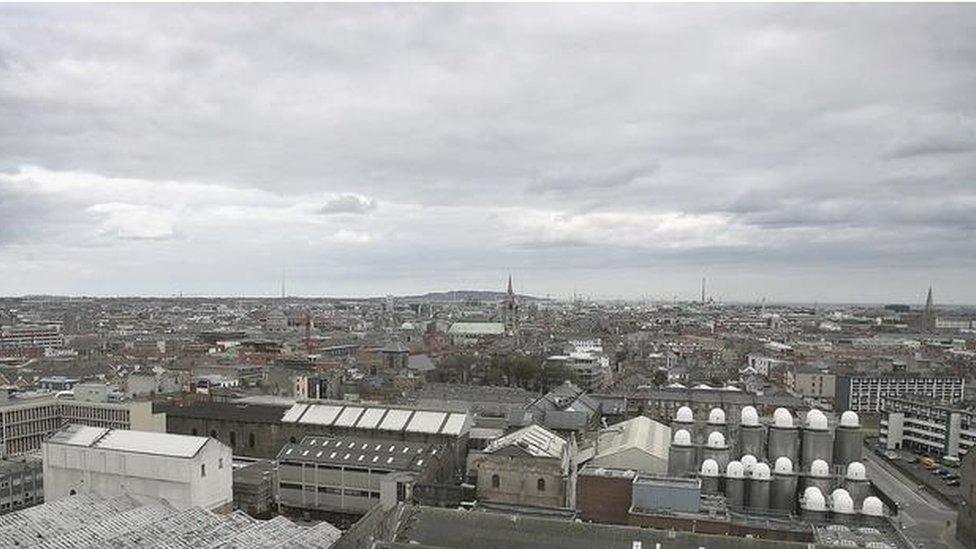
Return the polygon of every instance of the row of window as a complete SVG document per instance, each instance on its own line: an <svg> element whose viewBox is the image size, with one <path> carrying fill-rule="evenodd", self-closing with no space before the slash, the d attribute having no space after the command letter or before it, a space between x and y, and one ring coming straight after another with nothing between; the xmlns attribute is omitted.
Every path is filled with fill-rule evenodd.
<svg viewBox="0 0 976 549"><path fill-rule="evenodd" d="M359 497L375 499L379 499L380 493L376 491L372 491L352 489L343 489L336 487L326 486L305 485L294 483L288 483L282 482L279 487L283 489L302 490L309 492L316 492L333 495L343 495L351 497Z"/></svg>
<svg viewBox="0 0 976 549"><path fill-rule="evenodd" d="M500 476L497 474L493 474L491 478L491 484L492 488L497 489L500 487ZM546 488L546 482L544 478L537 478L537 491L544 492Z"/></svg>

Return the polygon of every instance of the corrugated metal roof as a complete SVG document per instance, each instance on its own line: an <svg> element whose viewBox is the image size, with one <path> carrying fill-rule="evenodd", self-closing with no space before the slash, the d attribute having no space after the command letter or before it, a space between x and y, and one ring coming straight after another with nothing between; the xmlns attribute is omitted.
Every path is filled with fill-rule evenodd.
<svg viewBox="0 0 976 549"><path fill-rule="evenodd" d="M494 441L485 449L488 454L512 446L517 446L531 455L538 457L561 458L566 447L566 440L538 425L530 425Z"/></svg>

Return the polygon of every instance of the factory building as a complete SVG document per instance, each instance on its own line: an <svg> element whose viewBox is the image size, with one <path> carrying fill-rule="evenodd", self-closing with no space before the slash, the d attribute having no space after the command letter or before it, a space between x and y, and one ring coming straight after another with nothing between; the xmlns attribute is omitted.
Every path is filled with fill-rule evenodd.
<svg viewBox="0 0 976 549"><path fill-rule="evenodd" d="M962 458L976 443L976 411L925 398L913 396L887 398L883 408L884 412L880 424L879 441L889 450L904 449L911 450L917 453L952 458Z"/></svg>
<svg viewBox="0 0 976 549"><path fill-rule="evenodd" d="M580 462L592 467L606 467L632 470L648 474L665 475L668 470L668 449L670 444L671 432L669 427L644 416L637 417L602 429L598 434L594 446L580 452Z"/></svg>
<svg viewBox="0 0 976 549"><path fill-rule="evenodd" d="M949 375L892 372L894 373L862 373L836 376L835 410L850 410L856 412L881 413L885 399L912 395L924 397L949 403L958 402L964 398L965 390L965 381L962 377Z"/></svg>
<svg viewBox="0 0 976 549"><path fill-rule="evenodd" d="M17 325L0 327L0 356L6 356L32 349L59 349L63 347L64 341L61 331L61 326L57 324L47 324L43 325Z"/></svg>
<svg viewBox="0 0 976 549"><path fill-rule="evenodd" d="M538 425L531 425L495 440L482 453L468 456L477 476L477 494L480 501L551 508L573 508L575 504L576 470L577 457L574 439L566 440Z"/></svg>
<svg viewBox="0 0 976 549"><path fill-rule="evenodd" d="M92 494L104 497L123 495L146 496L163 499L178 509L198 507L210 510L229 510L232 504L232 458L230 449L212 438L69 425L46 440L42 447L43 463L44 499L49 502L78 494Z"/></svg>
<svg viewBox="0 0 976 549"><path fill-rule="evenodd" d="M392 504L410 499L413 486L418 483L444 482L450 479L454 464L445 446L427 443L381 440L352 437L330 437L308 436L299 443L285 445L278 456L278 488L279 502L283 512L293 514L306 512L362 515L382 501Z"/></svg>
<svg viewBox="0 0 976 549"><path fill-rule="evenodd" d="M41 459L34 456L22 456L20 457L0 460L0 515L44 503L43 470Z"/></svg>

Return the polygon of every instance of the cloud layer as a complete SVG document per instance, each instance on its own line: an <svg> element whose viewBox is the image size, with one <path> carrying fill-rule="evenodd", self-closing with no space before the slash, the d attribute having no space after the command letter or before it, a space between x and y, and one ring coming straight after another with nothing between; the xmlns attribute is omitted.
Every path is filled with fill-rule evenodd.
<svg viewBox="0 0 976 549"><path fill-rule="evenodd" d="M273 294L284 271L294 294L373 295L463 287L501 287L510 270L524 291L542 295L578 292L604 296L692 297L703 274L718 297L730 299L917 301L931 282L943 301L976 302L971 278L976 252L976 5L550 5L0 6L0 274L4 293L47 292L114 294L151 293Z"/></svg>

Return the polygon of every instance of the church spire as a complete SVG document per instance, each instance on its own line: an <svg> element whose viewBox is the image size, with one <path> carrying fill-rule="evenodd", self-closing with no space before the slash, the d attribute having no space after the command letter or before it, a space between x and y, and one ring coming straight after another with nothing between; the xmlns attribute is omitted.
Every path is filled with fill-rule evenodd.
<svg viewBox="0 0 976 549"><path fill-rule="evenodd" d="M512 276L510 272L508 279L507 292L508 297L510 298L514 297L513 285L512 282Z"/></svg>

